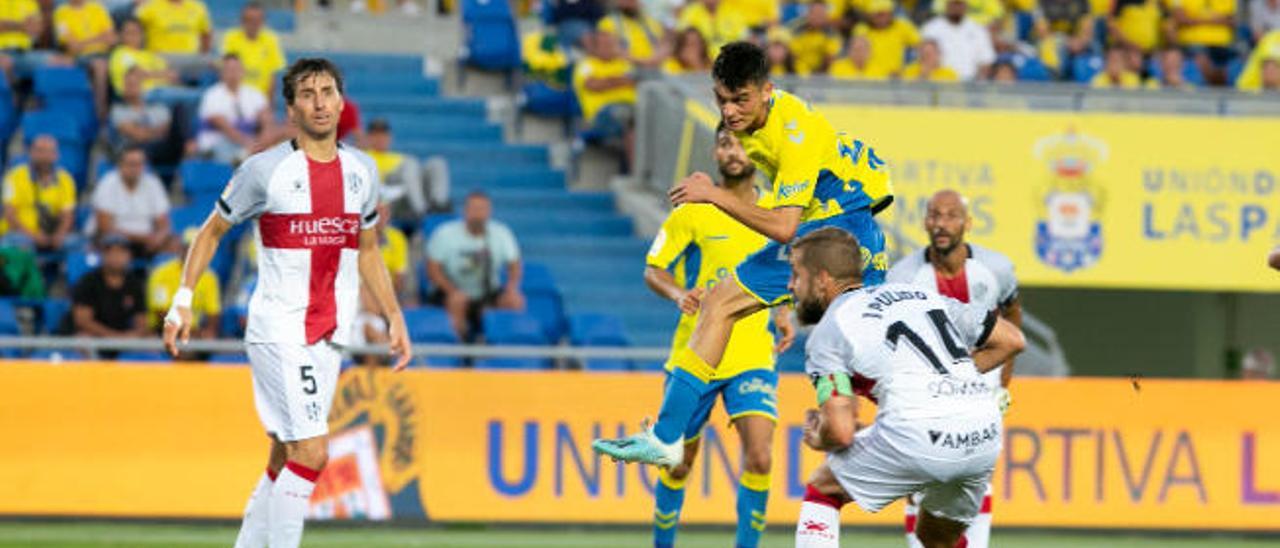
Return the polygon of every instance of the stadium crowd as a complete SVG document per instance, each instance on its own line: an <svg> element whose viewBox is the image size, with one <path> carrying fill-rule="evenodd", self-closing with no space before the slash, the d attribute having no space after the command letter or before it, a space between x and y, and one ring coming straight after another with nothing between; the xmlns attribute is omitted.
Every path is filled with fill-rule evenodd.
<svg viewBox="0 0 1280 548"><path fill-rule="evenodd" d="M98 337L155 337L181 278L182 258L195 230L211 210L237 162L291 136L276 86L286 60L277 35L266 26L265 11L258 2L245 2L237 26L214 35L207 4L199 0L62 1L8 0L0 3L0 141L21 134L15 146L0 147L0 161L5 166L0 224L0 296L5 334L36 333ZM417 303L419 288L410 283L410 244L397 225L416 227L424 213L448 205L444 189L426 187L416 159L392 149L390 122L376 118L363 127L357 105L348 97L338 132L346 141L368 149L386 179L383 194L390 223L382 224L383 250L402 300ZM255 280L252 229L238 231L196 287L193 308L198 319L197 338L236 337L243 332L245 311ZM466 249L443 237L436 245ZM484 221L472 228L483 237Z"/></svg>
<svg viewBox="0 0 1280 548"><path fill-rule="evenodd" d="M655 74L706 73L720 46L733 40L750 39L766 47L776 76L826 76L841 80L952 82L1072 82L1097 88L1154 89L1234 88L1248 92L1280 93L1280 0L1169 0L820 0L809 2L778 0L614 0L550 1L543 30L524 34L522 52L528 77L573 91L584 119L596 132L626 143L637 81Z"/></svg>

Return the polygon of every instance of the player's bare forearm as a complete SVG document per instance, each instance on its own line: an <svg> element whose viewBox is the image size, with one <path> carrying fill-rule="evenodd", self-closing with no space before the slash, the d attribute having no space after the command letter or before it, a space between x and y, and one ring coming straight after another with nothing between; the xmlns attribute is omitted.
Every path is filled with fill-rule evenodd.
<svg viewBox="0 0 1280 548"><path fill-rule="evenodd" d="M394 290L390 275L381 254L376 233L373 229L361 231L358 263L360 276L370 291L379 310L390 322L402 315Z"/></svg>
<svg viewBox="0 0 1280 548"><path fill-rule="evenodd" d="M1021 331L1023 314L1020 297L1015 297L1010 303L1001 309L1001 317L1007 320ZM1015 358L1011 358L1004 363L1004 367L1001 371L1001 386L1006 388L1010 385L1014 371Z"/></svg>
<svg viewBox="0 0 1280 548"><path fill-rule="evenodd" d="M857 401L854 397L836 394L823 403L817 414L817 424L813 435L809 436L808 443L813 449L826 452L838 451L851 446L857 429L856 412Z"/></svg>
<svg viewBox="0 0 1280 548"><path fill-rule="evenodd" d="M405 321L396 297L390 274L380 251L376 229L361 230L359 237L359 246L358 267L360 276L373 296L375 304L389 325L389 348L392 355L396 356L394 368L398 372L406 367L412 357L412 351Z"/></svg>
<svg viewBox="0 0 1280 548"><path fill-rule="evenodd" d="M732 197L725 190L723 198L718 197L713 203L717 207L747 227L777 242L785 244L790 242L794 237L799 224L803 208L799 207L782 207L774 209L765 209L758 206Z"/></svg>
<svg viewBox="0 0 1280 548"><path fill-rule="evenodd" d="M209 216L199 230L189 249L184 263L181 287L194 288L197 282L207 268L222 239L232 225L215 212L211 212Z"/></svg>
<svg viewBox="0 0 1280 548"><path fill-rule="evenodd" d="M979 372L985 373L1012 358L1023 350L1025 346L1025 339L1020 329L1012 323L1002 318L997 318L996 323L986 341L980 348L973 352L972 358Z"/></svg>
<svg viewBox="0 0 1280 548"><path fill-rule="evenodd" d="M673 274L667 270L651 265L647 265L644 274L644 280L647 287L657 295L677 303L679 303L685 294L685 289L677 284Z"/></svg>

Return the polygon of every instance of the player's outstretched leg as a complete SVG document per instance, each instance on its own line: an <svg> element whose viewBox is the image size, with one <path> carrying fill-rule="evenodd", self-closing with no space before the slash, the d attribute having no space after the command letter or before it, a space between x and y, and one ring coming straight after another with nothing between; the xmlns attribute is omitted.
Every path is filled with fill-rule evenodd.
<svg viewBox="0 0 1280 548"><path fill-rule="evenodd" d="M670 548L674 546L678 527L679 518L683 506L686 480L697 455L699 444L697 438L685 444L683 459L682 463L674 467L661 469L654 489L655 499L654 524L653 535L655 548Z"/></svg>
<svg viewBox="0 0 1280 548"><path fill-rule="evenodd" d="M737 320L765 308L756 298L741 289L731 275L716 285L701 304L698 320L688 346L672 357L672 381L667 384L657 422L651 428L647 427L640 432L623 438L596 440L592 446L596 451L625 462L639 462L670 467L682 462L683 434L692 419L701 399L707 391L716 366L722 357L734 324Z"/></svg>
<svg viewBox="0 0 1280 548"><path fill-rule="evenodd" d="M270 529L269 546L273 548L292 548L300 545L309 500L321 471L327 462L327 440L325 435L314 437L286 443L287 460L272 489L269 512Z"/></svg>
<svg viewBox="0 0 1280 548"><path fill-rule="evenodd" d="M771 472L772 438L774 427L774 421L768 417L757 415L746 415L733 420L742 440L744 460L737 491L737 524L735 548L754 548L758 546L766 524L766 511L771 481Z"/></svg>
<svg viewBox="0 0 1280 548"><path fill-rule="evenodd" d="M812 480L807 486L796 529L795 548L838 548L840 532L840 508L849 501L849 497L838 483L825 462L815 472Z"/></svg>
<svg viewBox="0 0 1280 548"><path fill-rule="evenodd" d="M269 507L274 483L285 464L285 447L275 436L271 436L271 446L267 468L251 495L245 509L241 526L234 548L266 548L270 531L269 524Z"/></svg>
<svg viewBox="0 0 1280 548"><path fill-rule="evenodd" d="M904 503L904 526L906 543L908 548L923 548L916 535L916 531L919 512L918 500L920 496L920 493L915 493L905 498Z"/></svg>

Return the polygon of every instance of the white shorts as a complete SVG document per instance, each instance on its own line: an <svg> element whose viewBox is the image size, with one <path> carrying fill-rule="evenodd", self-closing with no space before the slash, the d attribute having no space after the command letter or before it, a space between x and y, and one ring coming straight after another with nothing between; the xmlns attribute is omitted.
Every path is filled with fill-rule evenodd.
<svg viewBox="0 0 1280 548"><path fill-rule="evenodd" d="M992 476L1001 445L998 438L993 442L983 443L968 455L955 455L951 458L926 458L901 451L888 441L879 425L875 424L856 434L852 447L828 455L827 464L840 485L862 509L874 513L897 500L918 492L919 507L935 516L968 524L979 514L983 497Z"/></svg>
<svg viewBox="0 0 1280 548"><path fill-rule="evenodd" d="M328 434L328 417L334 396L342 358L340 348L326 340L312 345L276 343L246 343L246 352L252 369L255 403L260 418L267 432L283 442L297 441Z"/></svg>

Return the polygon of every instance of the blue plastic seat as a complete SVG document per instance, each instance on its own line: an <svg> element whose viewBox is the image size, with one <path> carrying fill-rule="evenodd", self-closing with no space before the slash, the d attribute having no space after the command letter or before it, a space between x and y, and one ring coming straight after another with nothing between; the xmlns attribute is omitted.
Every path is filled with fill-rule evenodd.
<svg viewBox="0 0 1280 548"><path fill-rule="evenodd" d="M403 312L411 340L415 343L434 344L456 344L460 342L447 314L442 308L429 306L425 307L406 308ZM427 356L415 358L411 363L412 366L419 367L423 366L434 367L457 367L461 365L461 359L456 356Z"/></svg>
<svg viewBox="0 0 1280 548"><path fill-rule="evenodd" d="M172 361L172 357L162 351L126 351L120 353L115 360L118 362L167 362Z"/></svg>
<svg viewBox="0 0 1280 548"><path fill-rule="evenodd" d="M98 267L99 261L97 254L84 251L69 251L66 256L65 269L66 277L68 286L74 287L84 275Z"/></svg>
<svg viewBox="0 0 1280 548"><path fill-rule="evenodd" d="M216 162L196 160L186 160L179 166L179 177L182 182L182 187L187 196L214 194L220 193L232 176L233 170L230 166Z"/></svg>
<svg viewBox="0 0 1280 548"><path fill-rule="evenodd" d="M525 295L543 293L549 293L557 295L561 293L553 275L551 271L546 265L536 262L524 262L521 283L521 288Z"/></svg>
<svg viewBox="0 0 1280 548"><path fill-rule="evenodd" d="M37 96L44 97L55 95L75 94L92 95L92 89L90 81L86 72L78 67L56 66L46 66L37 67L33 73L33 90Z"/></svg>
<svg viewBox="0 0 1280 548"><path fill-rule="evenodd" d="M28 145L38 136L44 134L50 135L60 143L73 143L79 146L83 146L83 139L78 121L70 114L53 110L36 110L25 113L21 123L23 134L24 143Z"/></svg>
<svg viewBox="0 0 1280 548"><path fill-rule="evenodd" d="M231 365L247 365L249 362L246 354L242 353L215 353L210 356L208 361L212 364Z"/></svg>
<svg viewBox="0 0 1280 548"><path fill-rule="evenodd" d="M84 360L88 357L78 350L70 349L52 349L46 348L34 350L27 358L31 360L50 361L52 362Z"/></svg>
<svg viewBox="0 0 1280 548"><path fill-rule="evenodd" d="M1100 55L1094 54L1083 54L1072 57L1071 66L1071 72L1072 78L1075 82L1084 83L1089 83L1103 67L1103 59Z"/></svg>
<svg viewBox="0 0 1280 548"><path fill-rule="evenodd" d="M465 38L460 61L472 67L492 71L513 71L521 66L520 44L515 18L508 3L504 0L464 0L461 7L463 30Z"/></svg>
<svg viewBox="0 0 1280 548"><path fill-rule="evenodd" d="M61 324L71 309L71 303L68 299L48 298L42 304L40 315L41 333L46 334L55 334Z"/></svg>
<svg viewBox="0 0 1280 548"><path fill-rule="evenodd" d="M542 325L548 340L556 343L564 336L565 328L564 308L562 298L556 294L540 292L526 294L526 309L527 313L537 318Z"/></svg>
<svg viewBox="0 0 1280 548"><path fill-rule="evenodd" d="M537 318L524 313L500 310L485 311L482 322L485 341L491 345L519 345L540 346L549 345L541 324ZM535 358L513 357L511 358L488 358L477 360L475 366L482 368L517 369L551 369L552 361L546 358Z"/></svg>
<svg viewBox="0 0 1280 548"><path fill-rule="evenodd" d="M590 346L621 347L630 345L622 319L612 314L596 313L583 313L571 316L569 320L569 335L571 344L575 346ZM595 358L584 360L583 369L597 371L610 371L629 370L633 367L629 359Z"/></svg>
<svg viewBox="0 0 1280 548"><path fill-rule="evenodd" d="M444 213L442 214L429 214L423 217L420 228L424 240L428 240L437 228L446 223L460 218L457 214Z"/></svg>
<svg viewBox="0 0 1280 548"><path fill-rule="evenodd" d="M4 298L0 298L0 335L9 335L14 336L22 334L17 320L17 308L13 299Z"/></svg>
<svg viewBox="0 0 1280 548"><path fill-rule="evenodd" d="M225 306L220 317L220 336L226 338L241 338L244 334L244 329L241 321L247 317L247 310L245 306Z"/></svg>

